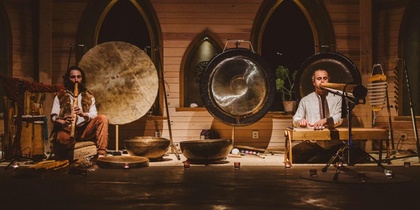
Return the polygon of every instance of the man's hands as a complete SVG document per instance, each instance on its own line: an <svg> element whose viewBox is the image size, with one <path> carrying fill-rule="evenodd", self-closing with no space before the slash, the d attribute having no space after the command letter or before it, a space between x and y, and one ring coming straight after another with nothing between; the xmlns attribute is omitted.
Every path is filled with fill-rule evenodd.
<svg viewBox="0 0 420 210"><path fill-rule="evenodd" d="M73 110L74 114L75 114L84 118L87 118L88 116L88 114L83 112L82 109L81 109L77 106L73 108L75 109Z"/></svg>
<svg viewBox="0 0 420 210"><path fill-rule="evenodd" d="M75 116L74 118L72 114L67 116L63 119L57 119L55 122L64 126L66 126L70 125L75 119L76 121ZM83 112L77 105L73 110L73 113L84 118L88 117L88 114Z"/></svg>
<svg viewBox="0 0 420 210"><path fill-rule="evenodd" d="M300 127L307 127L309 124L309 122L305 119L301 119L299 122Z"/></svg>
<svg viewBox="0 0 420 210"><path fill-rule="evenodd" d="M327 124L327 122L326 118L324 118L320 120L314 123L315 124L311 127L314 127L314 130L321 130L325 128L325 124Z"/></svg>
<svg viewBox="0 0 420 210"><path fill-rule="evenodd" d="M325 128L325 124L327 124L327 121L325 117L324 119L322 119L318 121L313 124L311 124L305 119L301 119L299 122L300 127L313 127L315 131L316 130L321 130Z"/></svg>
<svg viewBox="0 0 420 210"><path fill-rule="evenodd" d="M73 120L73 117L70 115L69 115L63 119L57 119L55 122L64 126L66 126L70 125Z"/></svg>

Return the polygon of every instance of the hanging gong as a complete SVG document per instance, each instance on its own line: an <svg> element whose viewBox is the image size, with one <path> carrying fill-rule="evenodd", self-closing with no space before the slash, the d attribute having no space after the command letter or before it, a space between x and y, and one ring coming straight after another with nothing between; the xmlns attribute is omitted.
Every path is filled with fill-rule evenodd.
<svg viewBox="0 0 420 210"><path fill-rule="evenodd" d="M275 76L264 59L256 53L250 50L243 48L233 48L225 51L212 58L203 73L200 85L200 92L204 105L211 114L217 119L229 125L242 126L248 125L256 122L266 114L272 103L275 91Z"/></svg>
<svg viewBox="0 0 420 210"><path fill-rule="evenodd" d="M335 52L322 52L314 55L305 60L299 69L295 79L295 83L300 85L296 85L295 88L296 97L299 99L314 91L314 87L312 79L313 74L315 70L322 69L327 70L329 77L329 82L336 83L350 84L351 83L357 84L361 84L361 77L359 71L357 67L350 59L343 55Z"/></svg>
<svg viewBox="0 0 420 210"><path fill-rule="evenodd" d="M110 124L120 125L132 122L144 116L152 106L155 101L159 87L158 82L158 76L154 64L146 53L139 48L129 43L118 41L113 41L100 44L89 50L82 58L79 65L85 72L88 82L86 83L88 90L92 91L95 97L98 112L107 115Z"/></svg>

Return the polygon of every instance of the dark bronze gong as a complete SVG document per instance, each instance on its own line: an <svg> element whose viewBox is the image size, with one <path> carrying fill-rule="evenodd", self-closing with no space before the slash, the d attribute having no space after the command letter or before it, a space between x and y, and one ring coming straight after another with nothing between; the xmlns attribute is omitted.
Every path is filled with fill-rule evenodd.
<svg viewBox="0 0 420 210"><path fill-rule="evenodd" d="M357 67L350 59L343 55L338 53L332 52L322 52L314 55L305 60L299 69L297 74L295 83L300 85L296 85L295 88L296 97L299 99L314 91L312 79L313 72L318 69L324 69L328 72L330 77L329 82L338 83L348 84L352 83L357 84L361 84L361 77L359 71Z"/></svg>
<svg viewBox="0 0 420 210"><path fill-rule="evenodd" d="M132 122L144 116L154 103L159 88L157 71L153 63L147 54L139 48L129 43L117 41L100 44L89 50L82 58L79 65L85 72L88 80L87 88L92 91L95 97L98 112L108 115L110 124L120 125Z"/></svg>
<svg viewBox="0 0 420 210"><path fill-rule="evenodd" d="M243 126L255 123L265 115L269 109L273 100L275 91L275 79L274 74L269 66L261 56L250 50L243 48L236 48L227 50L211 59L202 76L200 87L201 96L205 106L210 113L217 119L229 125Z"/></svg>

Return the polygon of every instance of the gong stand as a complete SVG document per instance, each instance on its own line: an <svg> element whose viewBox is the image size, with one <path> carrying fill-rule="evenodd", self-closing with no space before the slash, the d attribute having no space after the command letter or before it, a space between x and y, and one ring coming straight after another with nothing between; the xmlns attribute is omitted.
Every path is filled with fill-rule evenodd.
<svg viewBox="0 0 420 210"><path fill-rule="evenodd" d="M162 68L159 75L160 76L161 84L164 96L165 106L167 117L168 130L170 139L170 146L173 153L174 153L178 160L181 160L180 156L178 153L178 151L173 142L173 138L172 134L171 123L169 112L167 96L167 94L165 86L164 74L162 64L160 57L160 55L157 55L158 62L160 66L160 68ZM160 52L159 51L159 47L155 48L156 53Z"/></svg>
<svg viewBox="0 0 420 210"><path fill-rule="evenodd" d="M232 129L232 144L235 148L235 128L237 127L233 126Z"/></svg>
<svg viewBox="0 0 420 210"><path fill-rule="evenodd" d="M119 145L118 147L119 141L119 125L117 124L115 125L115 129L116 135L115 133L116 137L115 136L116 144L116 149L114 153L112 154L115 155L121 154L119 151Z"/></svg>
<svg viewBox="0 0 420 210"><path fill-rule="evenodd" d="M341 94L339 91L335 91L327 90L330 92L338 95L342 97L342 119L347 115L348 125L348 142L337 151L335 155L333 155L327 163L322 170L322 172L326 172L328 168L334 160L339 159L341 163L345 163L350 166L356 164L351 161L351 155L352 151L358 147L355 145L353 145L352 126L352 120L353 116L352 112L354 107L359 103L359 99L354 98L347 95L346 89L347 85L345 85ZM386 169L380 162L371 155L360 148L363 153L375 161L380 168ZM338 164L336 167L336 171L333 180L336 181L338 180L338 176L343 167L343 164Z"/></svg>

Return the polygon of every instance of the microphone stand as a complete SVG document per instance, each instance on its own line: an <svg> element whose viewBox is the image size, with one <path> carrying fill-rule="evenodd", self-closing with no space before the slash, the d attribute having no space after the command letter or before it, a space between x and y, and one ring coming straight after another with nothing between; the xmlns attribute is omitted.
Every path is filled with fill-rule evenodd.
<svg viewBox="0 0 420 210"><path fill-rule="evenodd" d="M346 84L343 89L342 93L339 91L334 91L330 89L326 88L325 89L334 94L338 95L342 97L342 118L347 116L348 122L348 143L343 146L337 151L335 155L333 155L327 163L322 170L322 172L326 172L328 168L337 158L340 160L337 165L335 174L333 178L334 182L338 180L338 176L340 172L343 168L343 163L347 163L347 165L352 166L357 163L351 161L351 150L354 149L353 141L352 128L352 119L353 117L352 112L354 107L359 103L359 99L348 96L347 92L345 90L348 84ZM365 154L376 162L378 166L383 167L381 168L386 169L379 161L369 154L362 150ZM347 158L344 157L347 156Z"/></svg>

